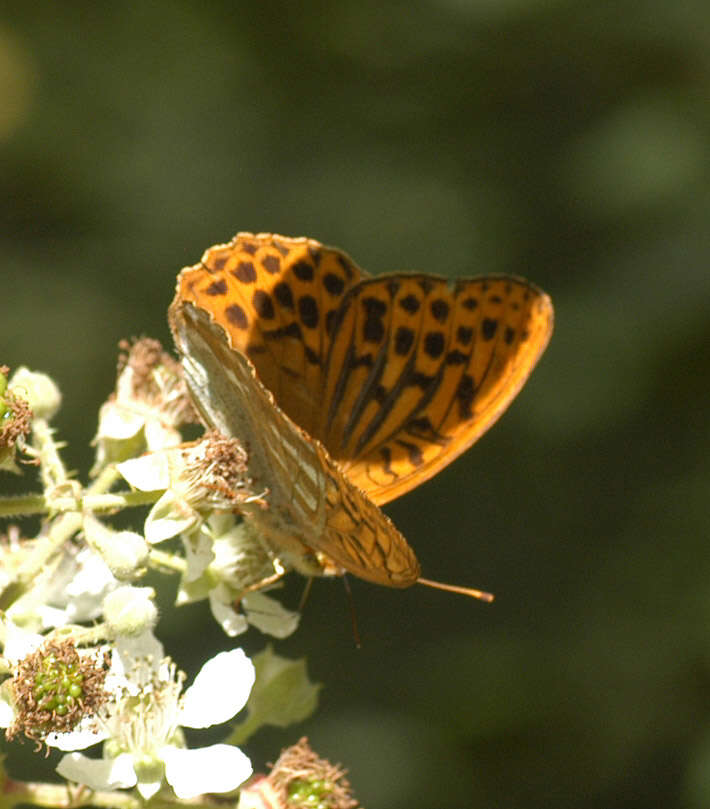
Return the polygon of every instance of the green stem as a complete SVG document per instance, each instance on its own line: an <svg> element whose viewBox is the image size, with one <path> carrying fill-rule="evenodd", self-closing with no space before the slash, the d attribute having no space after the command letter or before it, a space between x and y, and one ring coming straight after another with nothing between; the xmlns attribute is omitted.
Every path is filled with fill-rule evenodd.
<svg viewBox="0 0 710 809"><path fill-rule="evenodd" d="M109 465L103 469L95 480L88 488L88 492L92 494L98 494L108 492L116 481L122 478L114 465Z"/></svg>
<svg viewBox="0 0 710 809"><path fill-rule="evenodd" d="M46 513L48 509L44 495L28 493L24 495L0 497L0 517L28 516L33 514Z"/></svg>
<svg viewBox="0 0 710 809"><path fill-rule="evenodd" d="M157 501L162 494L163 490L149 491L126 491L101 494L92 494L90 489L81 501L84 508L93 512L107 512L146 505L151 505Z"/></svg>
<svg viewBox="0 0 710 809"><path fill-rule="evenodd" d="M241 746L262 726L262 722L258 720L255 716L250 714L241 722L235 726L225 742L225 743L237 746Z"/></svg>
<svg viewBox="0 0 710 809"><path fill-rule="evenodd" d="M156 569L167 569L182 574L187 568L187 562L185 558L168 553L152 547L149 553L149 562L150 566Z"/></svg>
<svg viewBox="0 0 710 809"><path fill-rule="evenodd" d="M93 791L83 786L34 782L26 782L6 779L0 789L0 809L10 809L21 804L28 804L49 809L79 809L86 806L94 806L103 809L144 809L146 803L133 792L123 791ZM206 796L191 800L182 800L175 798L167 798L161 795L150 800L150 809L208 809L225 806L224 802L215 800Z"/></svg>
<svg viewBox="0 0 710 809"><path fill-rule="evenodd" d="M109 512L127 508L153 504L161 496L162 491L147 492L139 491L128 491L109 493L95 492L94 487L90 487L80 501L81 507L96 512ZM51 509L44 495L28 493L24 495L0 497L0 517L17 517L30 516L34 514L47 514ZM66 506L66 513L76 512L77 503L74 498L68 497L63 501L57 498L52 500L51 511L63 511L62 506Z"/></svg>
<svg viewBox="0 0 710 809"><path fill-rule="evenodd" d="M35 418L32 423L33 439L33 445L41 461L41 475L45 491L68 480L66 470L59 454L60 445L54 439L53 435L54 431L46 420L41 418Z"/></svg>

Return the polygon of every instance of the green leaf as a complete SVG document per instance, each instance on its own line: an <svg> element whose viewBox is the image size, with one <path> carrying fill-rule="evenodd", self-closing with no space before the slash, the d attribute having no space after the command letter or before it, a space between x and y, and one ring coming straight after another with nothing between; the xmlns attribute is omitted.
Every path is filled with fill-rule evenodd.
<svg viewBox="0 0 710 809"><path fill-rule="evenodd" d="M282 727L301 721L313 713L317 705L317 695L322 686L311 682L307 674L305 658L292 660L276 655L270 645L252 658L256 671L256 680L247 705L247 718L235 728L228 740L230 744L241 744L260 727L267 724Z"/></svg>

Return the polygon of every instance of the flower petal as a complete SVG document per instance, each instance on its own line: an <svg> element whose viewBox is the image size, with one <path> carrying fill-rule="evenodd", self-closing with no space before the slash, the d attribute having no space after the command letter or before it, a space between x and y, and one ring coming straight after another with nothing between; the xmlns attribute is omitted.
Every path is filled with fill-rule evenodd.
<svg viewBox="0 0 710 809"><path fill-rule="evenodd" d="M242 606L247 615L248 621L262 632L278 638L285 638L292 634L298 626L300 618L300 613L288 610L278 601L260 592L251 592L242 599Z"/></svg>
<svg viewBox="0 0 710 809"><path fill-rule="evenodd" d="M9 689L4 686L11 681L7 680L0 687L0 728L8 728L14 720L15 716L15 710L12 702L12 698Z"/></svg>
<svg viewBox="0 0 710 809"><path fill-rule="evenodd" d="M206 662L190 687L185 692L180 718L180 724L195 728L202 728L227 721L245 706L255 679L254 666L241 649L235 649L228 652L222 652Z"/></svg>
<svg viewBox="0 0 710 809"><path fill-rule="evenodd" d="M204 793L227 792L235 789L249 777L253 770L250 760L239 748L224 744L217 744L212 746L190 750L174 748L166 748L161 752L166 768L166 778L180 799L189 799Z"/></svg>
<svg viewBox="0 0 710 809"><path fill-rule="evenodd" d="M12 621L8 621L5 628L6 636L4 651L4 656L11 661L17 661L22 659L40 647L44 641L44 637L37 633L30 632L17 625Z"/></svg>
<svg viewBox="0 0 710 809"><path fill-rule="evenodd" d="M199 514L188 505L186 501L168 489L152 507L145 522L145 539L152 544L157 544L191 528L199 522Z"/></svg>
<svg viewBox="0 0 710 809"><path fill-rule="evenodd" d="M64 751L73 751L85 749L106 739L108 734L105 729L98 730L93 726L93 722L88 722L83 725L80 725L72 731L57 733L53 732L47 735L45 742L47 746Z"/></svg>
<svg viewBox="0 0 710 809"><path fill-rule="evenodd" d="M220 585L209 592L209 597L210 607L215 620L219 623L223 630L229 637L233 637L246 631L248 627L248 622L246 617L234 609L230 600L225 600L222 591L225 585Z"/></svg>
<svg viewBox="0 0 710 809"><path fill-rule="evenodd" d="M153 491L166 489L170 486L171 477L170 473L171 465L167 452L157 452L119 463L116 467L119 472L131 486L142 491Z"/></svg>
<svg viewBox="0 0 710 809"><path fill-rule="evenodd" d="M101 790L134 787L137 782L131 755L127 753L121 754L114 759L92 759L78 753L72 753L63 757L57 767L57 772L68 780L85 785L94 790Z"/></svg>

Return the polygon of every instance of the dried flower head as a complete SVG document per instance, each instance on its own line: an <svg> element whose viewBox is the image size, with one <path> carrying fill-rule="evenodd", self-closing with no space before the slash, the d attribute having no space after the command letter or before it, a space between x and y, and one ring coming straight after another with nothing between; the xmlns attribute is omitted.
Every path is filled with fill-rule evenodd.
<svg viewBox="0 0 710 809"><path fill-rule="evenodd" d="M133 398L165 409L170 413L172 425L176 425L198 422L197 416L183 380L181 365L165 352L157 339L145 338L125 340L119 342L120 353L117 366L118 388L125 371L125 384Z"/></svg>
<svg viewBox="0 0 710 809"><path fill-rule="evenodd" d="M345 778L346 770L319 757L309 746L307 738L303 737L294 745L283 750L269 776L255 779L241 791L239 809L358 809L358 801L353 798L350 784Z"/></svg>
<svg viewBox="0 0 710 809"><path fill-rule="evenodd" d="M79 655L73 641L60 642L51 641L19 661L11 686L16 710L15 720L5 734L10 741L19 733L40 743L51 733L64 733L75 729L81 720L95 715L97 711L106 701L108 696L104 689L104 682L108 666L108 656Z"/></svg>
<svg viewBox="0 0 710 809"><path fill-rule="evenodd" d="M17 450L23 451L25 444L25 439L31 429L32 412L28 403L14 392L8 389L8 376L9 370L7 366L0 366L0 469L5 469L9 471L17 471L14 461Z"/></svg>
<svg viewBox="0 0 710 809"><path fill-rule="evenodd" d="M208 432L198 441L176 448L133 458L117 465L118 471L131 486L142 491L166 490L151 509L145 524L145 538L150 543L160 542L200 525L207 513L214 509L232 511L247 503L263 504L265 492L254 493L248 471L247 454L238 441L215 432Z"/></svg>
<svg viewBox="0 0 710 809"><path fill-rule="evenodd" d="M177 427L197 421L197 417L186 388L180 365L167 354L156 339L143 338L121 342L115 391L101 408L96 438L97 452L96 462L92 471L96 474L109 463L124 460L146 450L151 451L177 446L183 440Z"/></svg>
<svg viewBox="0 0 710 809"><path fill-rule="evenodd" d="M193 493L189 499L196 503L201 501L204 505L219 508L236 507L245 502L260 502L262 496L253 493L252 481L248 474L248 454L238 440L225 436L216 431L209 431L184 454L186 465L183 480L188 490Z"/></svg>

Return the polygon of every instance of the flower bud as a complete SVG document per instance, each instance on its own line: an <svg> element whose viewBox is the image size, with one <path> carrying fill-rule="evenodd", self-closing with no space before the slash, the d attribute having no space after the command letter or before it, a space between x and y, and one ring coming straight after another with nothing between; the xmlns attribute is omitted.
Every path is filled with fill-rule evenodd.
<svg viewBox="0 0 710 809"><path fill-rule="evenodd" d="M109 528L102 522L88 513L84 519L84 531L88 542L100 555L113 573L118 579L125 580L131 577L141 568L145 566L148 556L148 544L142 536L132 531L115 531Z"/></svg>
<svg viewBox="0 0 710 809"><path fill-rule="evenodd" d="M126 585L118 588L107 595L103 603L103 609L106 622L116 636L134 636L153 628L157 622L158 615L157 608L154 603L155 591L150 587L134 587Z"/></svg>
<svg viewBox="0 0 710 809"><path fill-rule="evenodd" d="M61 393L51 378L45 374L31 371L24 367L19 367L13 375L10 381L8 390L18 398L27 402L36 418L40 418L50 421L58 410L61 404Z"/></svg>

